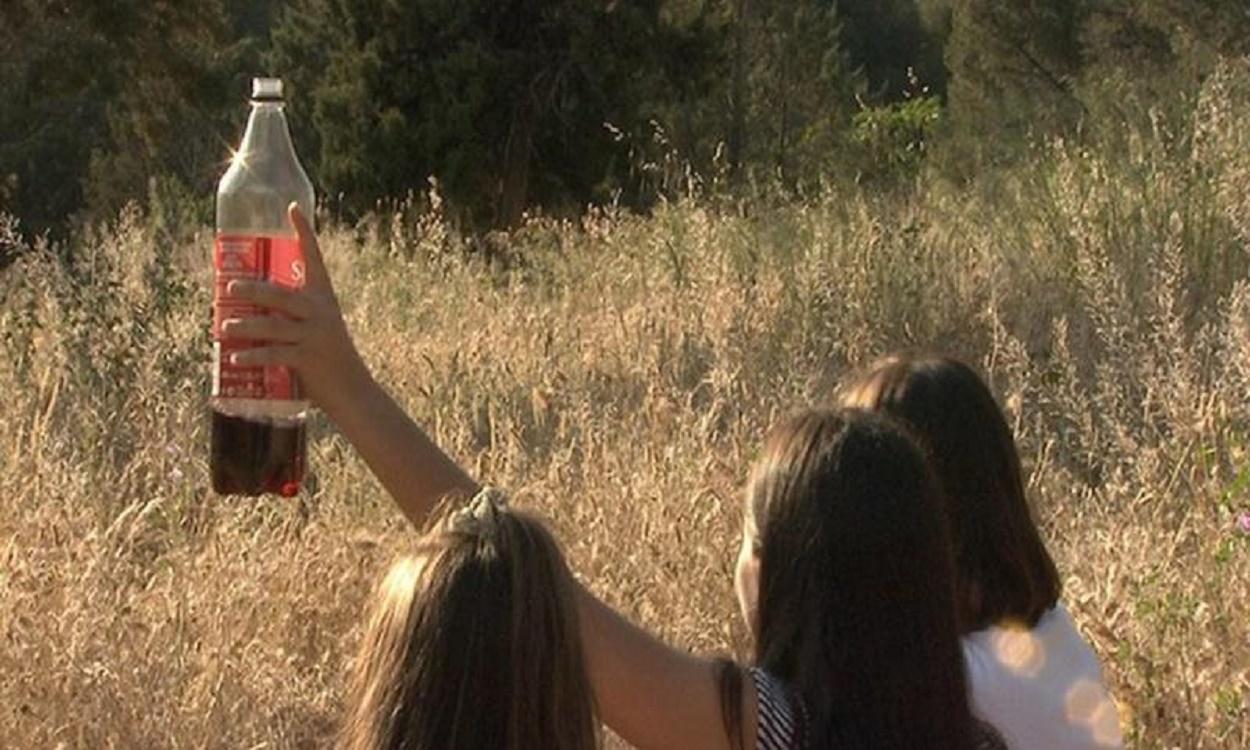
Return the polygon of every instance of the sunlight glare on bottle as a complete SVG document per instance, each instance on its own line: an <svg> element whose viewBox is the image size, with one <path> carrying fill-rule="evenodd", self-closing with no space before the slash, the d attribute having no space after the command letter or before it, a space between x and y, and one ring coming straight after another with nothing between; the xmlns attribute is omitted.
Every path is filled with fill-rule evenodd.
<svg viewBox="0 0 1250 750"><path fill-rule="evenodd" d="M231 147L227 147L229 155L223 163L223 167L233 167L237 166L242 169L247 169L247 157L245 152L242 148L238 149Z"/></svg>

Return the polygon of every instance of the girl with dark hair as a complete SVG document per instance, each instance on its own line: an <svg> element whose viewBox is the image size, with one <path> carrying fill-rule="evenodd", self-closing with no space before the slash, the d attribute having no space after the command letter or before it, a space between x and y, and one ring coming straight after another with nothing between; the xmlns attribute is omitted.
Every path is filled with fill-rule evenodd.
<svg viewBox="0 0 1250 750"><path fill-rule="evenodd" d="M863 412L808 412L780 425L768 439L749 486L737 580L742 607L756 641L755 660L747 667L696 657L671 648L627 621L583 587L576 587L578 618L590 682L602 720L641 750L833 750L997 750L1004 747L994 731L974 720L969 706L955 612L953 571L947 533L932 480L921 450L892 421ZM419 526L446 494L476 495L477 484L427 438L368 374L347 333L309 225L293 210L308 266L307 286L298 292L258 282L233 282L229 294L282 314L225 322L225 335L264 343L233 355L240 364L278 363L295 367L308 394L353 443L408 517Z"/></svg>
<svg viewBox="0 0 1250 750"><path fill-rule="evenodd" d="M499 495L487 490L461 509L444 513L418 543L416 551L394 564L381 586L356 664L348 701L349 711L340 744L346 750L531 750L596 750L598 735L580 639L572 579L554 540L538 520L505 508Z"/></svg>
<svg viewBox="0 0 1250 750"><path fill-rule="evenodd" d="M921 450L893 424L861 412L810 412L799 415L773 429L749 482L742 544L735 578L743 613L755 636L754 665L747 670L757 691L757 748L997 748L993 733L970 715L953 604L953 573L943 518ZM731 738L748 734L734 711L738 669L726 666L721 677Z"/></svg>
<svg viewBox="0 0 1250 750"><path fill-rule="evenodd" d="M971 368L951 358L916 358L894 355L879 362L846 388L839 399L843 406L878 410L904 421L927 448L951 525L956 571L956 601L974 711L1001 731L1011 746L1023 750L1059 748L1116 748L1121 744L1117 709L1104 683L1100 663L1060 601L1061 578L1033 520L1025 495L1020 461L1008 424L987 386Z"/></svg>

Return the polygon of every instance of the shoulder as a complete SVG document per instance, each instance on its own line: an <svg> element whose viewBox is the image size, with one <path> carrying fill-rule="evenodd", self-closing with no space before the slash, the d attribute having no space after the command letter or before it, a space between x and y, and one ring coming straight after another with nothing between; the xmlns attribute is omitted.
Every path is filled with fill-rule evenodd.
<svg viewBox="0 0 1250 750"><path fill-rule="evenodd" d="M782 682L762 669L752 667L748 671L757 695L757 750L797 750L799 746L799 725L802 718L802 707L790 689Z"/></svg>
<svg viewBox="0 0 1250 750"><path fill-rule="evenodd" d="M1064 639L1092 655L1094 650L1081 632L1074 618L1063 603L1059 603L1045 615L1039 625L1039 630L1043 625L1056 634L1056 637Z"/></svg>

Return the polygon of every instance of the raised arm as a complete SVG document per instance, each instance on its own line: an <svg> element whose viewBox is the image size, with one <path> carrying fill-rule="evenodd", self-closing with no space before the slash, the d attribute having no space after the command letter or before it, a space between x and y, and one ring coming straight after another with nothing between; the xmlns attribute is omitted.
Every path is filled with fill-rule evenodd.
<svg viewBox="0 0 1250 750"><path fill-rule="evenodd" d="M408 417L385 390L365 373L358 384L343 390L331 400L322 401L322 407L360 454L412 524L419 529L423 527L430 512L442 498L454 494L472 498L479 486Z"/></svg>
<svg viewBox="0 0 1250 750"><path fill-rule="evenodd" d="M640 750L737 750L731 743L722 716L718 663L673 649L629 621L579 585L578 606L581 632L600 718L618 734ZM742 750L755 750L757 697L751 680L744 678L742 694Z"/></svg>
<svg viewBox="0 0 1250 750"><path fill-rule="evenodd" d="M313 229L294 203L289 209L289 217L299 236L306 264L306 283L302 290L289 290L270 283L233 281L228 294L284 314L283 318L266 316L224 321L223 336L259 340L267 343L235 354L238 364L280 364L294 367L309 398L336 423L416 528L422 528L431 510L448 494L459 493L472 496L478 485L415 424L371 376L351 340Z"/></svg>
<svg viewBox="0 0 1250 750"><path fill-rule="evenodd" d="M224 321L222 335L266 342L235 355L240 364L280 364L294 367L309 398L328 414L359 453L413 524L421 529L434 506L449 493L475 494L479 485L423 432L367 371L349 335L313 230L293 204L289 216L299 235L307 264L305 288L292 291L264 282L231 282L229 294L282 314ZM614 731L641 750L731 750L723 722L716 662L674 650L622 617L584 588L579 587L578 608L589 671L600 716ZM744 750L754 750L755 694L749 679L743 683Z"/></svg>

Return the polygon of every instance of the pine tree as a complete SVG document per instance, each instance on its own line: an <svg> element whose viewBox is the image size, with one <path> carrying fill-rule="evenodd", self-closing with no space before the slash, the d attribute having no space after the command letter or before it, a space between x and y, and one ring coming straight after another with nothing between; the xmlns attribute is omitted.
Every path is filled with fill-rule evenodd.
<svg viewBox="0 0 1250 750"><path fill-rule="evenodd" d="M105 217L128 200L147 197L152 176L166 175L192 193L210 195L211 180L224 153L225 122L223 103L238 103L238 63L246 46L234 43L218 0L190 4L171 0L20 0L0 6L0 120L0 182L7 185L8 200L27 228L37 231L63 226L65 219L88 208Z"/></svg>
<svg viewBox="0 0 1250 750"><path fill-rule="evenodd" d="M70 3L22 0L0 5L0 135L0 182L6 184L7 210L21 217L26 228L39 231L51 228L64 215L81 207L84 194L80 180L92 150L106 141L107 131L104 108L115 82L100 73L110 55L110 43L93 30L91 17L78 12Z"/></svg>
<svg viewBox="0 0 1250 750"><path fill-rule="evenodd" d="M126 201L148 199L152 190L173 191L178 198L191 198L200 207L200 217L208 217L215 183L229 154L226 145L237 139L248 92L248 62L256 60L257 39L234 39L228 16L219 2L184 3L168 0L133 4L132 31L117 54L116 69L122 84L107 105L108 144L93 150L87 174L87 205L96 215L112 216Z"/></svg>
<svg viewBox="0 0 1250 750"><path fill-rule="evenodd" d="M733 114L727 139L732 164L738 167L761 167L792 186L820 172L833 158L841 132L855 107L856 97L862 89L861 80L843 53L840 43L842 25L834 4L825 0L788 0L755 4L747 0L739 0L734 37L734 65L730 98Z"/></svg>
<svg viewBox="0 0 1250 750"><path fill-rule="evenodd" d="M302 0L288 9L274 30L270 67L295 82L295 108L310 114L316 148L314 172L329 193L346 195L348 209L366 210L379 200L423 187L428 176L437 177L452 203L477 224L510 225L532 204L557 209L597 198L622 161L621 147L604 125L608 122L627 132L638 131L663 100L673 74L681 71L674 61L687 39L663 20L659 0L606 4L589 0L424 0L407 3L381 3L368 0Z"/></svg>
<svg viewBox="0 0 1250 750"><path fill-rule="evenodd" d="M1083 50L1080 37L1084 19L1084 0L954 0L951 6L951 32L946 50L947 66L950 72L949 96L953 117L969 131L1001 130L1023 132L1046 131L1075 121L1085 109L1076 92L1076 77L1083 67Z"/></svg>

